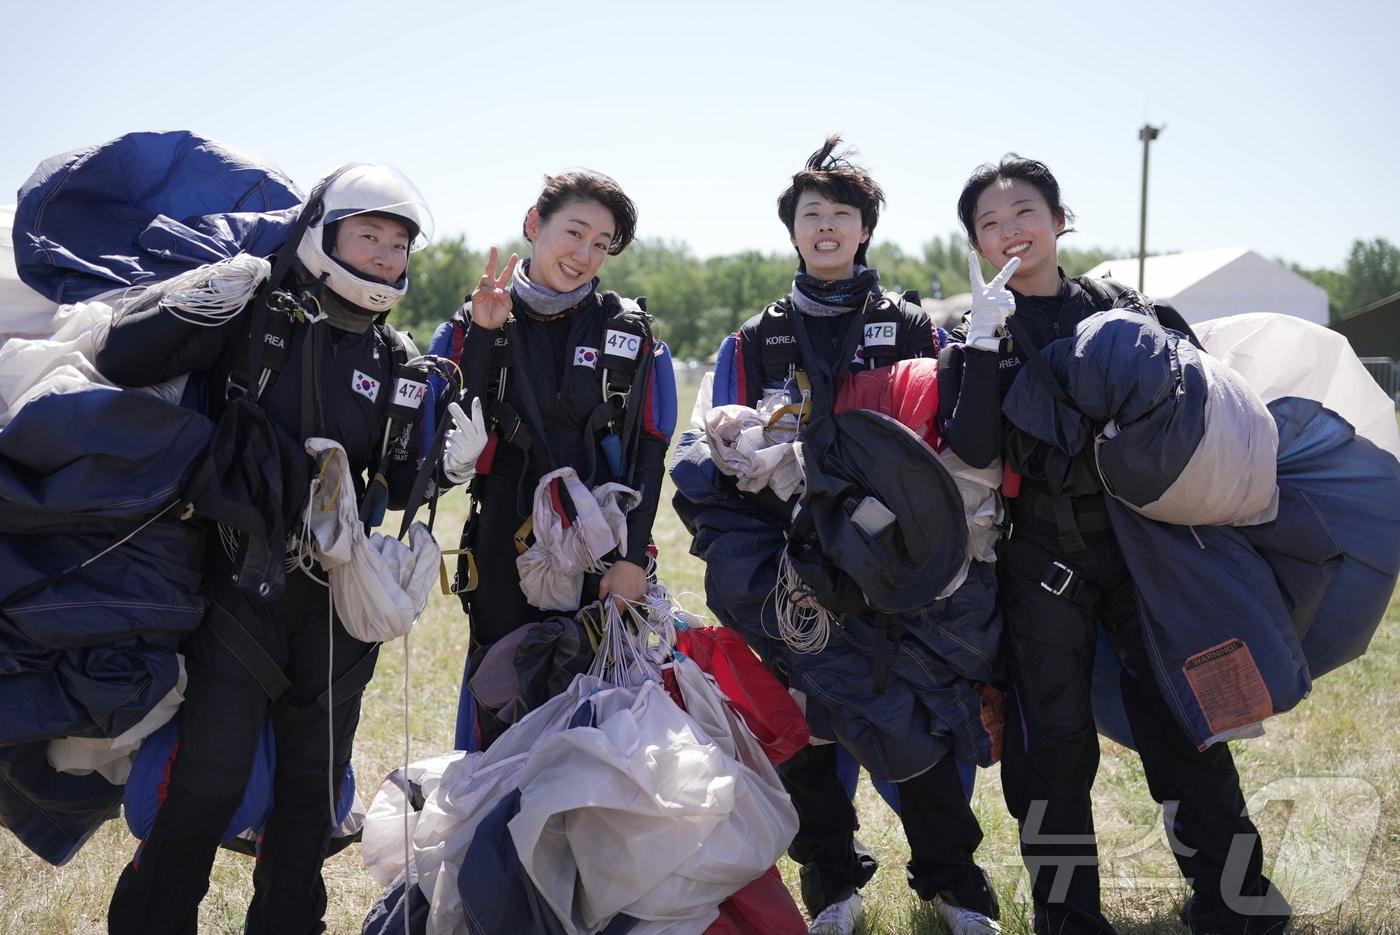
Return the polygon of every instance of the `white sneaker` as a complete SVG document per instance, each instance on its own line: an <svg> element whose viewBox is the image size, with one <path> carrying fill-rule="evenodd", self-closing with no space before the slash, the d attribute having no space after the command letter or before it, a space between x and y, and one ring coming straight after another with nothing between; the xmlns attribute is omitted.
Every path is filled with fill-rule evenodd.
<svg viewBox="0 0 1400 935"><path fill-rule="evenodd" d="M953 905L939 898L932 901L937 911L948 927L951 935L1001 935L1002 929L998 922L976 911Z"/></svg>
<svg viewBox="0 0 1400 935"><path fill-rule="evenodd" d="M863 921L864 915L861 893L857 892L846 899L830 905L815 917L809 928L809 935L853 935L858 925Z"/></svg>

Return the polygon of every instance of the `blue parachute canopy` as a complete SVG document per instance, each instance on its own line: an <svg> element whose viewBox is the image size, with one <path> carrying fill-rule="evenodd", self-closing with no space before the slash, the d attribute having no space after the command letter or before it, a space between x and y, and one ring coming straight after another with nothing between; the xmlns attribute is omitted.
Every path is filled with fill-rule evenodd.
<svg viewBox="0 0 1400 935"><path fill-rule="evenodd" d="M265 257L283 244L304 198L289 178L265 159L186 131L129 133L114 140L45 159L19 190L13 235L17 273L26 284L57 303L74 303L120 287L167 279L181 272L243 252Z"/></svg>

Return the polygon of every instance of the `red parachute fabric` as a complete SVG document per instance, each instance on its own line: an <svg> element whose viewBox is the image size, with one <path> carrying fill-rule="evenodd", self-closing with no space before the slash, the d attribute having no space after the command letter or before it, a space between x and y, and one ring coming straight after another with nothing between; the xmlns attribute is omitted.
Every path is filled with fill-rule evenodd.
<svg viewBox="0 0 1400 935"><path fill-rule="evenodd" d="M869 409L892 417L913 431L937 452L945 446L938 424L938 407L937 360L932 358L918 358L898 362L890 366L860 372L843 382L837 392L835 411L839 412L851 409Z"/></svg>
<svg viewBox="0 0 1400 935"><path fill-rule="evenodd" d="M938 407L937 360L930 358L920 358L897 362L893 366L858 372L838 389L835 411L860 408L869 409L890 415L915 432L936 451L941 451L945 445L939 430L937 414ZM1022 477L1007 464L1003 468L1002 492L1005 496L1015 498L1019 493Z"/></svg>
<svg viewBox="0 0 1400 935"><path fill-rule="evenodd" d="M810 732L804 715L779 681L761 663L738 632L722 627L693 627L678 632L676 648L710 675L775 765L791 757L808 742ZM704 935L807 935L807 924L775 866L719 904L719 917L705 930ZM684 708L672 669L665 667L662 679L671 697Z"/></svg>
<svg viewBox="0 0 1400 935"><path fill-rule="evenodd" d="M775 765L783 762L807 745L810 733L805 717L785 688L753 653L740 633L724 627L693 627L678 632L676 649L696 662L701 670L710 675Z"/></svg>
<svg viewBox="0 0 1400 935"><path fill-rule="evenodd" d="M705 930L704 935L806 935L808 929L801 913L777 870L775 866L734 894L719 906L720 916Z"/></svg>

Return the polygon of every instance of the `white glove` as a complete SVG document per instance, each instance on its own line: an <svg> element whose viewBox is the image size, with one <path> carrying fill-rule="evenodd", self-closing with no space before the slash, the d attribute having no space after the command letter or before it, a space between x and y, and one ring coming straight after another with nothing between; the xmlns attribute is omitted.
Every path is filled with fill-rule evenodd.
<svg viewBox="0 0 1400 935"><path fill-rule="evenodd" d="M971 286L972 304L968 319L967 345L984 350L998 350L1000 345L999 331L1004 327L1006 319L1015 311L1014 297L1005 285L1020 264L1020 257L1012 257L990 283L984 282L978 254L974 251L969 253L969 277Z"/></svg>
<svg viewBox="0 0 1400 935"><path fill-rule="evenodd" d="M443 474L454 484L465 484L474 477L476 462L485 446L488 436L484 423L480 398L472 400L472 412L470 420L456 401L450 403L448 409L455 427L449 430L445 439L442 461Z"/></svg>

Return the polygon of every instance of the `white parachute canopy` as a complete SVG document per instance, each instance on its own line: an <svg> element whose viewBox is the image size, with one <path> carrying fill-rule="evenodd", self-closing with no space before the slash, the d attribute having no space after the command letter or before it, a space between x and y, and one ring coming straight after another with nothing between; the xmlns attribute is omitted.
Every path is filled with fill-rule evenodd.
<svg viewBox="0 0 1400 935"><path fill-rule="evenodd" d="M378 532L367 536L359 517L347 456L340 443L324 438L308 438L305 447L318 463L305 523L312 541L303 543L328 572L334 605L348 633L365 642L383 642L407 634L426 603L438 569L441 551L424 524L415 522L409 529L408 544Z"/></svg>
<svg viewBox="0 0 1400 935"><path fill-rule="evenodd" d="M544 475L537 485L532 513L535 543L516 560L521 590L532 605L545 610L573 611L580 605L584 574L605 570L604 557L615 549L625 552L628 546L626 513L640 502L640 493L620 483L605 483L590 491L571 467L563 467ZM576 513L571 522L556 512L555 499L571 501Z"/></svg>
<svg viewBox="0 0 1400 935"><path fill-rule="evenodd" d="M1210 320L1191 326L1209 353L1239 373L1266 404L1283 397L1300 397L1316 400L1348 421L1358 434L1400 459L1400 432L1397 428L1394 401L1382 390L1360 362L1346 338L1335 331L1292 316L1266 313L1251 313Z"/></svg>

